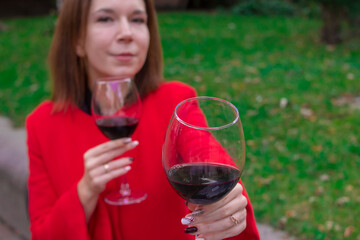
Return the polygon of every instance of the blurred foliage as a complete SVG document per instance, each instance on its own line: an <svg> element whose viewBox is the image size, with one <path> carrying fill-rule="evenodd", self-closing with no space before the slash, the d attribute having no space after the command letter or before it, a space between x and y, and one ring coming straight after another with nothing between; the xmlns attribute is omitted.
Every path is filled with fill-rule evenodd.
<svg viewBox="0 0 360 240"><path fill-rule="evenodd" d="M287 1L281 0L243 0L233 6L232 7L232 12L236 14L247 15L253 15L272 16L276 15L285 16L291 16L295 15L296 11L296 6L292 3Z"/></svg>
<svg viewBox="0 0 360 240"><path fill-rule="evenodd" d="M348 37L355 37L360 36L360 0L353 1L355 0L295 0L299 2L314 4L318 4L321 8L321 15L323 23L321 29L320 38L324 43L329 44L337 44L341 42Z"/></svg>
<svg viewBox="0 0 360 240"><path fill-rule="evenodd" d="M225 8L233 6L235 3L239 1L240 0L190 0L188 4L188 8L193 9L191 8L200 9L208 9L221 7L225 7Z"/></svg>
<svg viewBox="0 0 360 240"><path fill-rule="evenodd" d="M253 205L257 220L285 230L300 239L330 240L347 239L360 239L360 230L357 226L357 217L360 213L360 181L358 174L360 167L360 129L358 125L360 114L360 45L358 40L354 39L338 46L326 46L318 41L318 33L321 23L318 19L313 19L259 16L238 16L212 13L210 14L168 14L160 16L161 34L164 48L165 68L165 78L178 80L188 83L195 87L200 95L216 96L229 100L239 108L246 139L246 163L242 180L246 187Z"/></svg>
<svg viewBox="0 0 360 240"><path fill-rule="evenodd" d="M320 10L319 5L315 2L309 2L301 0L236 0L193 0L189 1L188 8L193 9L230 9L234 14L247 15L256 15L269 16L273 15L284 16L307 16L312 17L320 15Z"/></svg>
<svg viewBox="0 0 360 240"><path fill-rule="evenodd" d="M360 1L347 0L341 1L343 0L240 0L231 7L232 12L236 14L245 15L277 16L296 16L317 17L322 19L322 25L319 31L321 41L327 44L338 44L347 39L360 36Z"/></svg>
<svg viewBox="0 0 360 240"><path fill-rule="evenodd" d="M39 17L8 20L0 21L0 114L5 115L11 118L16 126L22 126L26 115L42 100L49 97L50 93L50 83L48 80L48 72L46 62L49 47L55 23L55 15L48 17Z"/></svg>
<svg viewBox="0 0 360 240"><path fill-rule="evenodd" d="M232 102L239 110L246 138L246 164L242 178L253 205L257 221L270 224L302 239L329 240L360 240L358 221L360 213L360 130L359 126L360 112L360 40L353 39L336 46L324 45L318 41L318 31L321 26L321 20L293 17L244 16L212 13L179 13L159 14L159 22L164 50L165 69L165 79L182 81L196 87L198 94L223 98ZM55 20L54 16L45 18L18 19L2 21L6 27L0 30L0 114L9 117L21 127L25 117L39 102L49 97L50 90L47 70L45 62Z"/></svg>

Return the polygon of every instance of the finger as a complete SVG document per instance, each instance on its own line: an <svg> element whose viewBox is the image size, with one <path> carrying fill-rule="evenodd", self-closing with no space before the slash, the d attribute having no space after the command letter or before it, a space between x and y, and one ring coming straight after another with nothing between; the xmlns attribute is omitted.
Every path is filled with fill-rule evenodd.
<svg viewBox="0 0 360 240"><path fill-rule="evenodd" d="M201 209L204 213L209 214L220 209L236 198L237 198L240 196L242 196L243 187L238 183L235 187L229 194L219 201L213 204L207 205L196 205L192 203L188 203L188 208L192 211ZM192 213L191 213L187 215L187 217L192 215Z"/></svg>
<svg viewBox="0 0 360 240"><path fill-rule="evenodd" d="M220 201L213 204L207 205L199 205L192 203L188 203L187 205L190 211L192 211L193 212L187 215L199 215L198 212L205 213L210 213L214 211L223 205L228 203L228 202L232 200L231 196L227 195L222 199Z"/></svg>
<svg viewBox="0 0 360 240"><path fill-rule="evenodd" d="M247 213L245 208L243 210L235 212L235 213L231 215L221 219L217 221L209 222L205 223L197 224L194 226L198 229L197 230L196 234L207 234L219 232L225 233L225 231L228 231L233 232L232 230L233 228L238 229L238 225L240 225L244 222L246 222L246 217Z"/></svg>
<svg viewBox="0 0 360 240"><path fill-rule="evenodd" d="M99 145L89 150L84 154L84 158L94 157L99 155L112 149L122 147L132 142L131 138L122 138L120 139L112 140Z"/></svg>
<svg viewBox="0 0 360 240"><path fill-rule="evenodd" d="M232 215L236 213L237 212L245 210L247 205L247 199L242 195L241 195L225 205L218 209L209 213L207 212L195 218L191 225L197 224L205 222L212 222L217 221Z"/></svg>
<svg viewBox="0 0 360 240"><path fill-rule="evenodd" d="M228 238L239 235L239 234L245 230L247 225L246 221L242 221L242 222L233 227L226 230L217 232L213 232L206 234L200 234L199 233L198 238L202 238L208 240L215 240Z"/></svg>
<svg viewBox="0 0 360 240"><path fill-rule="evenodd" d="M189 215L196 216L202 214L206 212L207 213L211 212L215 210L219 207L219 204L200 205L188 202L186 204L189 210L193 212L187 215ZM228 202L229 198L227 195L226 197L220 200L224 202L221 204L225 204Z"/></svg>
<svg viewBox="0 0 360 240"><path fill-rule="evenodd" d="M103 174L99 176L94 179L94 184L97 185L104 185L111 180L118 177L123 175L127 173L127 172L131 170L131 166L128 165L122 168L119 168L115 170L111 171L106 174Z"/></svg>
<svg viewBox="0 0 360 240"><path fill-rule="evenodd" d="M205 207L205 205L200 205L189 202L187 202L187 207L188 207L191 212L192 210L192 212L200 209L204 209Z"/></svg>
<svg viewBox="0 0 360 240"><path fill-rule="evenodd" d="M116 157L121 155L126 152L136 147L139 143L138 141L133 141L127 144L123 145L122 146L122 147L114 149L110 149L106 152L104 152L101 154L95 157L93 157L87 160L86 163L85 162L87 168L90 169L103 164L112 160Z"/></svg>
<svg viewBox="0 0 360 240"><path fill-rule="evenodd" d="M94 178L99 176L103 174L107 174L108 172L116 170L120 168L122 168L132 163L133 162L133 158L131 157L125 157L127 158L123 158L111 161L106 163L102 165L100 165L89 172L89 175Z"/></svg>

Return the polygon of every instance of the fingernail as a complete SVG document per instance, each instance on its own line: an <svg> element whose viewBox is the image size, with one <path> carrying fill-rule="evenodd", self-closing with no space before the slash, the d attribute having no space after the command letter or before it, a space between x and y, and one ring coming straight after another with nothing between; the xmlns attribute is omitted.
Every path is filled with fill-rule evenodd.
<svg viewBox="0 0 360 240"><path fill-rule="evenodd" d="M184 232L188 234L194 233L198 231L197 227L189 227L185 229Z"/></svg>
<svg viewBox="0 0 360 240"><path fill-rule="evenodd" d="M185 217L181 219L181 223L184 225L187 225L194 221L196 219L193 217Z"/></svg>
<svg viewBox="0 0 360 240"><path fill-rule="evenodd" d="M195 240L205 240L205 238L195 238Z"/></svg>
<svg viewBox="0 0 360 240"><path fill-rule="evenodd" d="M201 209L197 209L199 210L196 210L191 213L193 217L194 216L199 216L203 214L204 212L205 211Z"/></svg>
<svg viewBox="0 0 360 240"><path fill-rule="evenodd" d="M133 147L135 147L140 143L136 140L132 142L131 145Z"/></svg>
<svg viewBox="0 0 360 240"><path fill-rule="evenodd" d="M124 138L123 141L123 143L129 143L133 140L130 138Z"/></svg>
<svg viewBox="0 0 360 240"><path fill-rule="evenodd" d="M127 166L123 169L126 171L129 171L131 168L131 166Z"/></svg>
<svg viewBox="0 0 360 240"><path fill-rule="evenodd" d="M129 157L129 159L132 163L134 161L134 157Z"/></svg>

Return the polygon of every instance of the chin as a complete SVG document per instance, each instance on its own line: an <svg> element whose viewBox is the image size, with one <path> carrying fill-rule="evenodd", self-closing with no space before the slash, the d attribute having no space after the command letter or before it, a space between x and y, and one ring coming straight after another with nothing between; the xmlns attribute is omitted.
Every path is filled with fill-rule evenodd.
<svg viewBox="0 0 360 240"><path fill-rule="evenodd" d="M128 70L130 69L123 70L125 69L121 69L114 71L109 75L114 76L128 77L132 78L136 75L138 71L132 70L134 69Z"/></svg>

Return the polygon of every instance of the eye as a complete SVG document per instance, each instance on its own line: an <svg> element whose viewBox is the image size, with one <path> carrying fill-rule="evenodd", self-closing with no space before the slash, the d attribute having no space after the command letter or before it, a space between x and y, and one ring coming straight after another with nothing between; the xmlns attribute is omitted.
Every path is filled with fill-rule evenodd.
<svg viewBox="0 0 360 240"><path fill-rule="evenodd" d="M136 17L131 20L131 21L135 23L141 24L146 23L146 19L143 17Z"/></svg>
<svg viewBox="0 0 360 240"><path fill-rule="evenodd" d="M108 22L112 22L113 20L111 17L107 16L101 16L103 17L99 17L97 20L97 22L104 22L104 23Z"/></svg>

